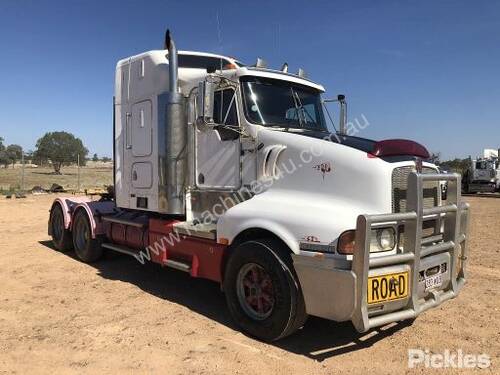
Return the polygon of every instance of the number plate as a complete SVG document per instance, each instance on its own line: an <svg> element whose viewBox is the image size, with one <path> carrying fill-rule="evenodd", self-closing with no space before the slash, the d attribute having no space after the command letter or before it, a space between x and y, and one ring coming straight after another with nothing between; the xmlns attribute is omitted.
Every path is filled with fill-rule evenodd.
<svg viewBox="0 0 500 375"><path fill-rule="evenodd" d="M438 275L435 275L425 278L425 291L440 286L442 283L442 275L440 274L436 274Z"/></svg>
<svg viewBox="0 0 500 375"><path fill-rule="evenodd" d="M398 273L368 277L367 294L367 303L372 304L397 300L402 299L408 296L409 286L409 279L408 272L401 272L403 273Z"/></svg>

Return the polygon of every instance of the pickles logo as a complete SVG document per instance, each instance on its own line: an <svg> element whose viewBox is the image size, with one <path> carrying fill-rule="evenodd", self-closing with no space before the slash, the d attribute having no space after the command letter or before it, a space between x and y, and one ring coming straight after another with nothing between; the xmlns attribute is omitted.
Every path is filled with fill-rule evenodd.
<svg viewBox="0 0 500 375"><path fill-rule="evenodd" d="M332 168L329 162L325 162L313 166L312 168L322 173L323 181L325 177L326 172L327 173L330 173L332 169Z"/></svg>
<svg viewBox="0 0 500 375"><path fill-rule="evenodd" d="M456 352L445 349L443 353L438 353L432 352L428 349L408 349L408 368L415 368L420 366L427 368L447 368L472 369L474 368L485 369L491 366L491 357L487 354L470 354L464 353L462 349L458 349Z"/></svg>

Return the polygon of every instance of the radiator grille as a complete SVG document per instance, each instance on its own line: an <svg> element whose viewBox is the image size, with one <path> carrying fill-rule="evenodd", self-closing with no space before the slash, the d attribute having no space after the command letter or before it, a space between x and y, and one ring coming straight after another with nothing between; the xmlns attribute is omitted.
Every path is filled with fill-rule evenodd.
<svg viewBox="0 0 500 375"><path fill-rule="evenodd" d="M394 168L392 175L392 208L394 213L406 212L406 201L408 178L409 174L414 171L414 167L410 166ZM440 193L439 182L434 182L425 182L423 194L424 202L424 208L431 208L440 204L439 199ZM433 173L438 173L435 169L428 167L422 167L422 173L426 174Z"/></svg>

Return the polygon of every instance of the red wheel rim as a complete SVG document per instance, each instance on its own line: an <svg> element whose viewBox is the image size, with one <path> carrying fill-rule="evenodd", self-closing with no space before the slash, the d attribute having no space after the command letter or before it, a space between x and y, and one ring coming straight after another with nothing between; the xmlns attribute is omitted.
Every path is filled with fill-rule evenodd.
<svg viewBox="0 0 500 375"><path fill-rule="evenodd" d="M270 274L260 265L253 263L248 263L243 266L238 273L237 284L237 293L240 304L244 311L252 318L258 320L263 320L270 316L273 310L275 302L273 284Z"/></svg>

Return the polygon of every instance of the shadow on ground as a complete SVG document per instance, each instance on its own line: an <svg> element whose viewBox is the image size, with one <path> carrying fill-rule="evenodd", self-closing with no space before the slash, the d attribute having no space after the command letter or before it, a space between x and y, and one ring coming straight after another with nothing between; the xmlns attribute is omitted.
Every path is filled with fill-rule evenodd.
<svg viewBox="0 0 500 375"><path fill-rule="evenodd" d="M173 269L163 268L153 263L142 265L134 258L123 255L112 254L91 265L97 269L99 275L105 279L118 280L134 284L144 291L159 298L180 304L219 323L238 331L236 324L232 321L226 308L224 296L218 284L207 280L192 278L185 273ZM305 326L293 335L272 344L277 347L318 361L322 361L331 357L367 348L407 326L412 323L404 322L385 327L362 334L358 333L350 323L337 323L320 318L310 317ZM40 244L54 251L51 241L39 241ZM79 262L74 252L67 252L67 256Z"/></svg>

